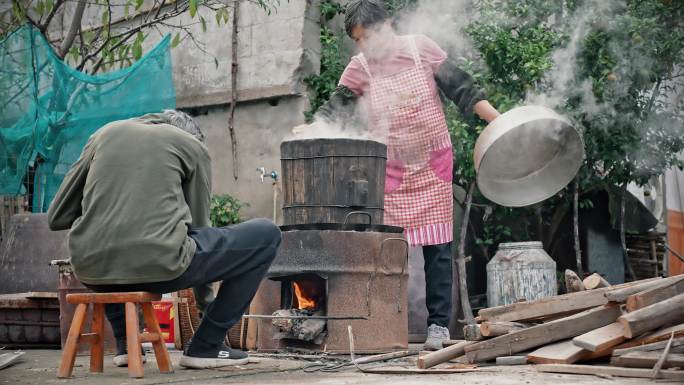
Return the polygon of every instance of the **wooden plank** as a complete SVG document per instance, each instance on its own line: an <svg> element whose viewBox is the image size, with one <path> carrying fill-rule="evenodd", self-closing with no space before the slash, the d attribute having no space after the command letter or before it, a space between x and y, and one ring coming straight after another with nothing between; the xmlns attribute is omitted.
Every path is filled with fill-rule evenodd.
<svg viewBox="0 0 684 385"><path fill-rule="evenodd" d="M541 372L561 373L570 374L580 374L597 375L640 378L651 378L652 371L648 369L628 368L592 365L577 365L555 364L536 365L536 369ZM659 378L670 379L680 381L684 381L684 371L674 370L664 370L659 373Z"/></svg>
<svg viewBox="0 0 684 385"><path fill-rule="evenodd" d="M608 300L612 302L624 302L630 296L639 292L656 288L668 286L672 282L679 278L675 277L667 277L669 278L658 279L654 281L635 281L633 285L617 289L607 291L605 295Z"/></svg>
<svg viewBox="0 0 684 385"><path fill-rule="evenodd" d="M631 347L628 348L616 349L612 352L613 356L618 356L626 354L633 352L646 352L650 351L663 350L669 341L664 340L648 344ZM681 346L684 347L684 338L678 338L673 340L672 347L674 349Z"/></svg>
<svg viewBox="0 0 684 385"><path fill-rule="evenodd" d="M517 365L526 365L528 361L527 356L523 355L519 356L507 356L497 357L496 360L496 365L506 366Z"/></svg>
<svg viewBox="0 0 684 385"><path fill-rule="evenodd" d="M542 347L527 355L528 362L539 364L549 364L553 363L564 364L570 364L584 360L591 354L591 352L576 345L570 339L556 343L547 345Z"/></svg>
<svg viewBox="0 0 684 385"><path fill-rule="evenodd" d="M669 326L684 319L684 293L671 298L621 316L617 319L623 326L623 335L628 338L632 338L648 331L656 329L663 326Z"/></svg>
<svg viewBox="0 0 684 385"><path fill-rule="evenodd" d="M663 353L660 351L651 351L647 352L633 352L618 356L614 356L611 360L611 365L618 366L638 368L652 368L660 358ZM684 354L676 354L670 353L663 362L662 368L684 367Z"/></svg>
<svg viewBox="0 0 684 385"><path fill-rule="evenodd" d="M407 368L401 367L382 367L378 368L362 369L362 372L366 373L383 374L443 374L462 373L480 371L476 368L466 369L451 369L449 368L427 369Z"/></svg>
<svg viewBox="0 0 684 385"><path fill-rule="evenodd" d="M492 322L486 321L480 324L480 332L482 336L487 337L494 337L506 334L510 332L519 330L532 326L524 323L510 322Z"/></svg>
<svg viewBox="0 0 684 385"><path fill-rule="evenodd" d="M417 363L417 367L420 369L426 369L462 355L464 354L466 347L473 343L469 341L465 341L458 344L447 347L418 358Z"/></svg>
<svg viewBox="0 0 684 385"><path fill-rule="evenodd" d="M647 290L629 296L626 301L626 309L630 312L652 305L659 302L684 293L684 275L678 275L675 280L668 285Z"/></svg>
<svg viewBox="0 0 684 385"><path fill-rule="evenodd" d="M573 339L574 344L580 347L593 352L604 349L609 347L618 345L626 339L623 335L623 329L622 324L616 322L591 331L582 335L578 336Z"/></svg>
<svg viewBox="0 0 684 385"><path fill-rule="evenodd" d="M590 308L606 304L608 300L605 295L609 291L647 283L653 286L653 282L659 281L663 278L654 278L646 280L637 281L625 284L592 290L568 294L545 298L534 301L516 303L483 309L478 312L479 317L484 321L521 321L550 316L561 313L580 311Z"/></svg>
<svg viewBox="0 0 684 385"><path fill-rule="evenodd" d="M621 312L617 305L608 304L567 317L514 332L477 343L466 347L466 355L470 363L485 361L504 355L509 355L550 343L573 337L614 322Z"/></svg>

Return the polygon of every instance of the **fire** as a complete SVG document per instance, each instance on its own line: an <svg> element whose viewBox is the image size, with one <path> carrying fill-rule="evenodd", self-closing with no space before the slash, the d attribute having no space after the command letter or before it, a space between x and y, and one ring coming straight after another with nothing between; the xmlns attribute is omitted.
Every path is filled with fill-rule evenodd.
<svg viewBox="0 0 684 385"><path fill-rule="evenodd" d="M312 285L307 285L306 282L293 282L294 289L294 293L297 300L298 305L297 309L312 309L316 308L315 291L310 290Z"/></svg>

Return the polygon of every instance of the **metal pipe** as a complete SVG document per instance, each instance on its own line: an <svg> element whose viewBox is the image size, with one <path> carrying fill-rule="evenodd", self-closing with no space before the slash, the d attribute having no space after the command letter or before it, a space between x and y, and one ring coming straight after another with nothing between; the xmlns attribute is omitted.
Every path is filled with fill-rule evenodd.
<svg viewBox="0 0 684 385"><path fill-rule="evenodd" d="M311 319L334 320L359 320L361 319L366 320L369 318L366 316L286 316L264 315L242 315L243 318L268 319Z"/></svg>

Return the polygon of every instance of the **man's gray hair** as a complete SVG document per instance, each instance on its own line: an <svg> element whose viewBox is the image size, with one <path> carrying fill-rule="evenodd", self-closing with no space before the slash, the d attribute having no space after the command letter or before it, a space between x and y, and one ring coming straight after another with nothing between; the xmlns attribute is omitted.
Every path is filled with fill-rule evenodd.
<svg viewBox="0 0 684 385"><path fill-rule="evenodd" d="M201 142L205 143L205 137L196 121L189 115L181 111L172 109L167 109L159 113L146 114L140 118L151 123L165 123L176 127L192 135Z"/></svg>

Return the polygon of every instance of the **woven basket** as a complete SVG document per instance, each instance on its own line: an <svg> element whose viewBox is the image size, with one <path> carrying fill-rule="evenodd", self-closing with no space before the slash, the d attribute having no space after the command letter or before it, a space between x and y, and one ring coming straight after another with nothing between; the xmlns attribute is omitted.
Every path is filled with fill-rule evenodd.
<svg viewBox="0 0 684 385"><path fill-rule="evenodd" d="M184 289L177 292L175 295L178 299L177 303L178 331L179 338L176 338L175 345L176 349L184 350L200 323L200 314L196 306L196 302L192 289ZM241 319L227 331L227 342L232 348L246 350L247 323L247 319Z"/></svg>

